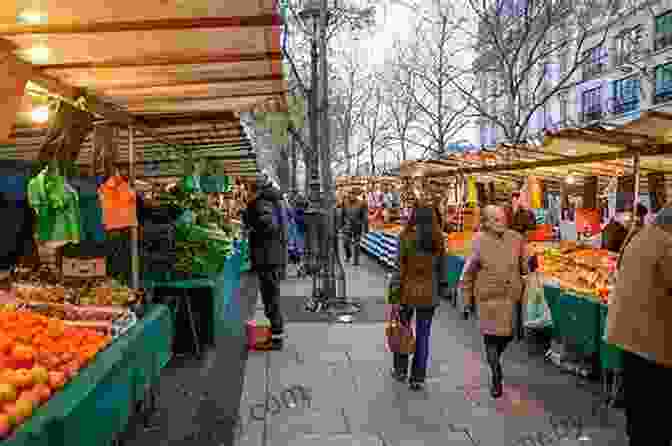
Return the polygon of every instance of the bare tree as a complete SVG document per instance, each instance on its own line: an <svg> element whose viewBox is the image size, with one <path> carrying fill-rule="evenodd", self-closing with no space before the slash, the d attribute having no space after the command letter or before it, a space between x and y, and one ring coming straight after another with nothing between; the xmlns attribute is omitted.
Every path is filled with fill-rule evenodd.
<svg viewBox="0 0 672 446"><path fill-rule="evenodd" d="M335 69L339 71L337 77L330 82L333 87L333 93L331 101L331 110L336 123L334 161L338 164L344 164L346 175L352 175L352 162L354 157L351 146L357 129L357 124L361 121L364 110L363 106L368 94L365 88L366 68L358 60L355 53L342 51L339 57L339 64Z"/></svg>
<svg viewBox="0 0 672 446"><path fill-rule="evenodd" d="M459 91L481 125L499 129L505 141L513 145L528 142L537 131L557 124L548 122L545 108L552 98L565 95L577 84L597 76L606 67L607 55L604 44L610 28L619 16L620 0L506 0L466 0L466 14L454 16L452 33L465 38L465 48L476 58L470 66L454 64L448 72L451 85ZM464 57L452 60L468 59Z"/></svg>
<svg viewBox="0 0 672 446"><path fill-rule="evenodd" d="M368 152L370 168L370 174L375 175L377 170L376 156L383 150L388 149L392 140L391 138L389 116L385 109L385 98L381 76L371 75L366 83L367 94L363 103L363 110L360 117L359 126L364 144L360 150L355 152L355 156L357 160L362 153Z"/></svg>
<svg viewBox="0 0 672 446"><path fill-rule="evenodd" d="M399 150L391 150L397 162L408 160L408 149L414 145L414 136L418 135L417 125L421 123L419 116L420 108L415 99L414 94L417 87L418 79L414 72L408 63L415 55L397 39L394 46L395 50L394 54L395 58L389 66L385 73L385 82L386 108L391 118L391 131L393 135L391 138Z"/></svg>
<svg viewBox="0 0 672 446"><path fill-rule="evenodd" d="M399 75L394 79L398 91L402 96L401 107L392 107L392 115L399 118L398 130L402 130L404 142L423 149L424 155L440 156L445 153L448 143L468 124L464 114L465 107L451 82L454 75L452 58L456 53L452 12L452 8L444 7L439 9L439 13L428 13L422 16L415 26L415 38L405 47L398 46L397 50L398 54L394 64ZM417 122L410 120L410 114L416 110ZM410 129L413 133L412 138L407 134ZM390 100L396 102L396 97Z"/></svg>

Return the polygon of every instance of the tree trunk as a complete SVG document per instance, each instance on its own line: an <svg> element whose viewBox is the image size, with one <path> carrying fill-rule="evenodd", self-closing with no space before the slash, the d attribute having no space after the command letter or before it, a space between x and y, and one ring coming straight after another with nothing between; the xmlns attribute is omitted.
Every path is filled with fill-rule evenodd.
<svg viewBox="0 0 672 446"><path fill-rule="evenodd" d="M279 146L277 151L278 153L277 157L276 170L280 187L283 192L287 192L290 187L290 175L289 154L288 145L284 144Z"/></svg>

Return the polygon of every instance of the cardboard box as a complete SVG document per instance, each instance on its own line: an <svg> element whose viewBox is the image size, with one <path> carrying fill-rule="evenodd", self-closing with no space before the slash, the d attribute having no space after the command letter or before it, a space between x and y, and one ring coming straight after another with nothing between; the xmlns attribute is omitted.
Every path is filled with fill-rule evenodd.
<svg viewBox="0 0 672 446"><path fill-rule="evenodd" d="M104 257L81 259L83 258L66 258L65 256L62 260L62 273L64 278L87 278L102 278L106 277L106 262Z"/></svg>

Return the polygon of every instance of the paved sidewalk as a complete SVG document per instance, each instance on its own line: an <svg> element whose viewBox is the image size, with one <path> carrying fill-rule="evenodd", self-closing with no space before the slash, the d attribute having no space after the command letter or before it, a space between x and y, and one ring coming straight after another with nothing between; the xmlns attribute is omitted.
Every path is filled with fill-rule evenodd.
<svg viewBox="0 0 672 446"><path fill-rule="evenodd" d="M328 445L397 446L426 445L430 446L585 445L625 446L622 414L618 411L595 411L597 383L583 383L576 377L563 374L538 355L531 355L523 344L513 345L504 357L505 397L493 402L488 393L488 373L483 364L478 333L473 322L461 320L450 304L444 303L436 316L432 330L430 368L426 391L416 393L389 377L391 354L386 351L384 341L383 306L376 305L353 324L322 322L296 322L306 319L297 314L288 314L287 330L288 338L283 351L249 353L247 361L240 410L240 422L236 445L241 446L279 446ZM346 266L350 296L372 302L381 301L384 296L385 277L383 268L365 258L361 267ZM538 438L555 432L549 419L573 416L582 423L583 441L576 440L576 427L569 426L570 439L520 441L526 435ZM307 280L290 279L283 283L283 305L297 308L311 289Z"/></svg>

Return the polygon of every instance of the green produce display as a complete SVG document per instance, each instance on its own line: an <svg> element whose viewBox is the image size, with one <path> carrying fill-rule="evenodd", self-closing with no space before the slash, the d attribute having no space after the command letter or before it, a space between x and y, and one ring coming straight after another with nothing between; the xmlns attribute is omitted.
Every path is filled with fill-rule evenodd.
<svg viewBox="0 0 672 446"><path fill-rule="evenodd" d="M215 228L189 224L182 224L177 226L176 236L177 262L175 269L181 272L203 275L215 274L219 272L228 258L233 254L234 248L233 244L234 240L230 233Z"/></svg>

